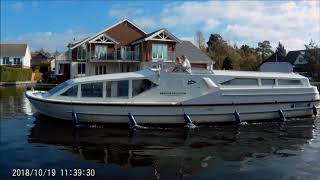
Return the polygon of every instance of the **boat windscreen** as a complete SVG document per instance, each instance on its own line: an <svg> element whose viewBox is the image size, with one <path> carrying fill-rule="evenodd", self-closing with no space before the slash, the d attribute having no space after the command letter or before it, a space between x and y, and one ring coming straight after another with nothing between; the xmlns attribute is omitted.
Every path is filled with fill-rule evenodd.
<svg viewBox="0 0 320 180"><path fill-rule="evenodd" d="M65 82L60 84L47 92L48 94L48 96L55 94L69 85L72 84L72 81L70 80L66 81Z"/></svg>

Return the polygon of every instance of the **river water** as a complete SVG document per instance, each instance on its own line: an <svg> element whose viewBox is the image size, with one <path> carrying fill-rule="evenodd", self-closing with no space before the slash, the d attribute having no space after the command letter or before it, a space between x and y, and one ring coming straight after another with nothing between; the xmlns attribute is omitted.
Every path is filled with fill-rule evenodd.
<svg viewBox="0 0 320 180"><path fill-rule="evenodd" d="M139 130L133 131L126 127L116 127L96 125L84 125L76 129L70 123L53 119L39 115L32 108L29 102L23 95L24 89L8 88L0 89L1 126L0 169L0 179L12 178L17 169L52 169L56 171L55 177L69 178L75 174L63 172L70 172L74 169L93 169L94 174L89 174L96 178L113 179L286 179L320 179L320 118L311 118L290 120L280 125L276 122L235 125L217 125L209 127L201 127L197 129L174 128ZM31 178L36 178L34 173Z"/></svg>

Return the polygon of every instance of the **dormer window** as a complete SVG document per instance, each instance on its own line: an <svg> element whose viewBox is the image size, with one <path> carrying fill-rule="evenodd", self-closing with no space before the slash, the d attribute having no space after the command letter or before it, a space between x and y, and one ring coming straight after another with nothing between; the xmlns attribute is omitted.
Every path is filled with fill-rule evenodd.
<svg viewBox="0 0 320 180"><path fill-rule="evenodd" d="M152 59L156 61L161 60L167 60L168 46L165 44L152 44Z"/></svg>

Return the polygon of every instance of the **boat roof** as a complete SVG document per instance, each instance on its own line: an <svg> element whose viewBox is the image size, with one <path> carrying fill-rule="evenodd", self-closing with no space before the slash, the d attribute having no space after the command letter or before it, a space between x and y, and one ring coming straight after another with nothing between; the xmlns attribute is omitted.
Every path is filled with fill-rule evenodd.
<svg viewBox="0 0 320 180"><path fill-rule="evenodd" d="M276 78L307 78L299 74L295 73L291 73L273 72L268 72L250 71L242 71L224 70L213 70L212 73L216 75L233 76L238 77L236 76L254 77L259 77Z"/></svg>
<svg viewBox="0 0 320 180"><path fill-rule="evenodd" d="M257 78L261 77L266 78L298 78L296 79L307 78L296 73L292 73L270 72L264 72L248 71L244 71L222 70L194 70L193 69L192 74L197 75L212 75L225 76L244 77L253 77ZM132 72L121 73L107 74L93 76L89 76L72 79L74 83L78 83L95 81L104 80L111 80L116 79L114 80L129 79L135 79L140 78L149 77L156 74L157 70L149 68L140 71Z"/></svg>
<svg viewBox="0 0 320 180"><path fill-rule="evenodd" d="M131 79L142 78L148 76L154 75L155 73L155 71L148 68L143 70L134 72L119 73L107 74L99 75L82 77L73 79L74 84L75 83L88 82L102 80L110 80L117 79L115 80L128 79L128 78Z"/></svg>

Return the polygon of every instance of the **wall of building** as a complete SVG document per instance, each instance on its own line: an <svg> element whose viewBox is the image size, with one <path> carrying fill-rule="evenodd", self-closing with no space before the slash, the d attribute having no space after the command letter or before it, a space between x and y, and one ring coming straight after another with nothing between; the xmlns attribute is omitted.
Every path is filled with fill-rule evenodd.
<svg viewBox="0 0 320 180"><path fill-rule="evenodd" d="M127 63L123 62L119 63L115 62L104 62L99 63L87 63L86 68L86 76L91 75L96 75L96 68L98 68L98 75L100 72L100 66L103 70L101 71L104 71L104 66L106 69L106 74L115 73L125 72L129 72L136 71L140 69L140 67L139 63ZM104 73L105 72L101 73L104 74Z"/></svg>
<svg viewBox="0 0 320 180"><path fill-rule="evenodd" d="M25 67L30 68L31 66L31 52L29 46L27 46L26 51L26 53L24 57L23 58L22 64L24 68Z"/></svg>
<svg viewBox="0 0 320 180"><path fill-rule="evenodd" d="M293 67L290 63L286 62L267 62L263 63L260 67L260 71L267 72L293 72Z"/></svg>

